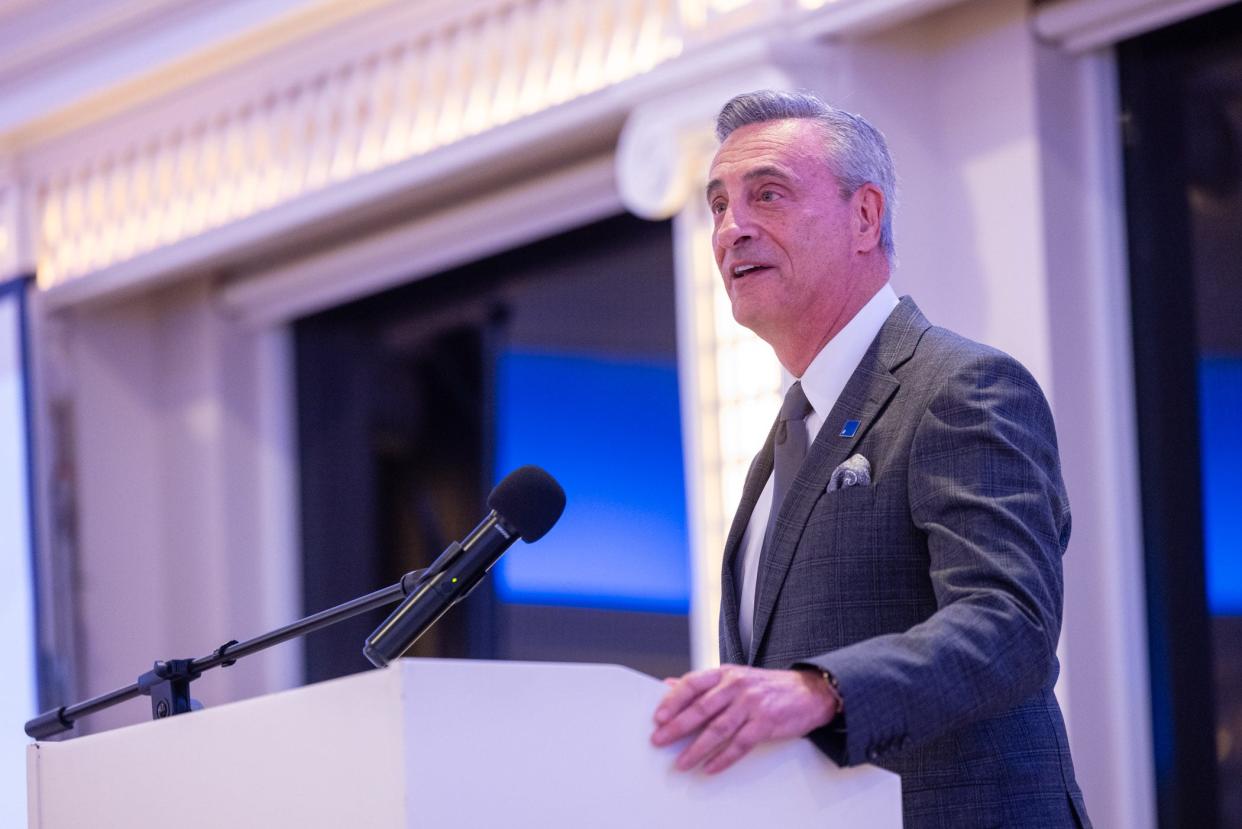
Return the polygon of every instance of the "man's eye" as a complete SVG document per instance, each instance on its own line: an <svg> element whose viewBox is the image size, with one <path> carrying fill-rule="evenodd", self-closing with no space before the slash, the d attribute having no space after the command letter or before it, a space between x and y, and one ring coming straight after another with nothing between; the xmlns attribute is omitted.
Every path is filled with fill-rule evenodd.
<svg viewBox="0 0 1242 829"><path fill-rule="evenodd" d="M762 190L759 195L760 200L764 202L770 202L780 199L780 194L774 190Z"/></svg>
<svg viewBox="0 0 1242 829"><path fill-rule="evenodd" d="M720 200L710 202L710 209L711 213L718 215L722 214L726 208L726 204Z"/></svg>

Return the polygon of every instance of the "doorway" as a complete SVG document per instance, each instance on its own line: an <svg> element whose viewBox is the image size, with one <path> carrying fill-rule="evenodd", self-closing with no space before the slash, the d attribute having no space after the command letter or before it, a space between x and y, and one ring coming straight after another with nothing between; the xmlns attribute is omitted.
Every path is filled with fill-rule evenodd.
<svg viewBox="0 0 1242 829"><path fill-rule="evenodd" d="M1238 437L1242 413L1242 7L1235 6L1120 44L1118 48L1122 107L1144 544L1159 824L1163 827L1242 827L1242 438Z"/></svg>
<svg viewBox="0 0 1242 829"><path fill-rule="evenodd" d="M297 387L305 611L313 612L395 582L406 571L425 566L450 542L462 538L484 515L487 492L510 469L529 462L546 467L567 488L566 515L539 544L514 546L468 600L449 612L409 653L416 656L610 662L665 676L689 669L689 576L678 393L672 226L618 216L300 320L294 326ZM359 649L386 613L380 610L307 638L307 681L316 681L371 668Z"/></svg>

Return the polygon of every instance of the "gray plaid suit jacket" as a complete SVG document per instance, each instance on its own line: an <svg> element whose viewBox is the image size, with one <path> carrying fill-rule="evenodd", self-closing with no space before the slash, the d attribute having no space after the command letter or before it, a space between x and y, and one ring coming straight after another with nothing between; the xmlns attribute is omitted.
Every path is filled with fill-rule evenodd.
<svg viewBox="0 0 1242 829"><path fill-rule="evenodd" d="M1059 670L1056 652L1062 609L1062 557L1070 532L1070 511L1061 475L1053 421L1041 389L1025 369L1005 354L931 325L907 296L891 314L829 413L776 518L771 548L760 564L751 655L741 650L734 564L752 509L772 469L772 433L754 461L726 544L721 621L721 660L774 668L813 664L833 673L846 704L844 719L809 736L841 766L869 762L901 775L906 829L986 827L1090 827L1053 688ZM833 468L857 452L872 466L872 485L826 492ZM852 437L840 436L848 420L861 421Z"/></svg>

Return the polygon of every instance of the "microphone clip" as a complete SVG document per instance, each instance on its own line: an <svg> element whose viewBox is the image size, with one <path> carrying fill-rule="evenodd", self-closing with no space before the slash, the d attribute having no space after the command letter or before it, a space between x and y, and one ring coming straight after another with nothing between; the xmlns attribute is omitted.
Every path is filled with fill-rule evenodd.
<svg viewBox="0 0 1242 829"><path fill-rule="evenodd" d="M201 676L201 671L195 669L193 659L174 659L166 661L156 661L152 670L141 675L137 680L138 689L141 694L150 696L151 700L153 719L160 719L179 714L186 713L194 709L195 705L189 694L190 682Z"/></svg>

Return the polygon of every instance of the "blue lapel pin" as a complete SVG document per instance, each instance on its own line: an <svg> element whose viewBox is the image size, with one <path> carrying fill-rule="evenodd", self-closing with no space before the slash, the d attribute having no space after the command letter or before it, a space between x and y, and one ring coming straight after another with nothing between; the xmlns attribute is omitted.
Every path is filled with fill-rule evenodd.
<svg viewBox="0 0 1242 829"><path fill-rule="evenodd" d="M857 432L861 422L857 420L850 420L845 422L844 426L839 434L840 437L853 437Z"/></svg>

